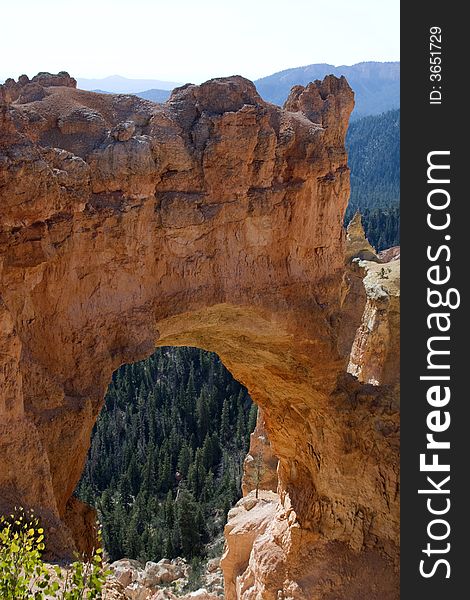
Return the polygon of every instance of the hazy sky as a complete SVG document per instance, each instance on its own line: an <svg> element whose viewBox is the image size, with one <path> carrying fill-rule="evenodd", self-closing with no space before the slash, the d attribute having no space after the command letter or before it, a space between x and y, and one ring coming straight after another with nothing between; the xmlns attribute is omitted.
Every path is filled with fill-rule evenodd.
<svg viewBox="0 0 470 600"><path fill-rule="evenodd" d="M88 0L14 0L2 4L2 25L0 33L0 79L25 73L31 76L38 72L66 70L76 77L102 77L115 74L137 78L151 78L181 82L191 81L197 83L212 77L239 74L254 79L287 68L315 63L350 64L366 60L399 60L399 0Z"/></svg>

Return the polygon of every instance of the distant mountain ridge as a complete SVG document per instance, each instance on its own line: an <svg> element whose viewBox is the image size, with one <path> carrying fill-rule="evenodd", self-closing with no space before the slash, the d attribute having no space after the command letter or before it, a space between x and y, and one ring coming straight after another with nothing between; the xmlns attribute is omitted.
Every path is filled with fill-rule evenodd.
<svg viewBox="0 0 470 600"><path fill-rule="evenodd" d="M150 79L131 79L117 75L113 75L108 77L97 79L77 78L77 87L81 89L93 91L98 89L111 93L127 93L136 94L144 90L151 90L155 89L162 90L170 90L180 85L181 83Z"/></svg>
<svg viewBox="0 0 470 600"><path fill-rule="evenodd" d="M149 100L158 103L163 103L167 101L171 94L171 90L151 89L140 92L125 92L139 97L143 99ZM90 90L97 93L108 94L112 94L117 92L111 92L107 90L98 89Z"/></svg>
<svg viewBox="0 0 470 600"><path fill-rule="evenodd" d="M324 63L288 69L257 80L255 84L261 96L266 100L275 104L282 105L285 101L293 85L305 85L316 79L323 79L326 75L331 74L338 76L344 75L355 93L356 106L353 115L353 119L357 119L367 115L374 115L400 107L400 62L362 62L351 66L343 65L338 67Z"/></svg>
<svg viewBox="0 0 470 600"><path fill-rule="evenodd" d="M154 102L161 103L165 102L170 96L171 90L154 89L150 89L140 92L136 93L136 95L144 99L150 100Z"/></svg>

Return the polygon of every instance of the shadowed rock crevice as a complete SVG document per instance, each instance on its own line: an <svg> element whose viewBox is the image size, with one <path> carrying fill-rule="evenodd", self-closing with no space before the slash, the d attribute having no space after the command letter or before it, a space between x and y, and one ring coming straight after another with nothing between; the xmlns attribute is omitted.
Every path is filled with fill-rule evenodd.
<svg viewBox="0 0 470 600"><path fill-rule="evenodd" d="M370 584L362 598L397 598L398 514L398 417L390 365L381 370L389 387L372 389L344 376L349 354L367 297L358 288L361 276L345 265L345 235L342 225L349 193L349 173L343 140L354 99L346 80L333 77L294 90L283 110L262 101L251 82L236 76L177 89L162 106L132 96L99 94L77 90L68 74L61 74L0 86L0 290L1 350L0 507L4 510L15 504L34 507L46 522L51 552L65 556L84 543L78 517L89 520L83 509L69 502L83 468L90 436L112 373L121 364L143 359L159 345L192 345L217 353L236 379L243 383L264 413L267 433L279 461L279 502L271 528L254 545L242 598L279 598L278 592L312 600L328 584L331 598L353 598L346 590ZM358 567L347 572L348 586L333 566L338 556ZM391 576L370 580L370 568L386 564ZM31 85L42 87L40 93L26 93Z"/></svg>

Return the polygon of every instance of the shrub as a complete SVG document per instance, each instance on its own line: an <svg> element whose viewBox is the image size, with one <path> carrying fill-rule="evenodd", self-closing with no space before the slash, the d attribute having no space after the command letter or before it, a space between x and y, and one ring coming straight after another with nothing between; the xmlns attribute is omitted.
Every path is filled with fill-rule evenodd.
<svg viewBox="0 0 470 600"><path fill-rule="evenodd" d="M102 588L109 572L104 570L102 565L101 548L95 550L91 559L86 561L78 560L65 569L54 565L55 578L51 577L52 572L42 560L42 554L45 548L44 532L34 514L20 509L16 515L0 516L0 599L5 600L93 600L101 598Z"/></svg>
<svg viewBox="0 0 470 600"><path fill-rule="evenodd" d="M194 557L191 561L189 575L187 583L185 587L185 591L191 592L197 590L202 587L203 583L202 577L203 575L204 561L199 557Z"/></svg>

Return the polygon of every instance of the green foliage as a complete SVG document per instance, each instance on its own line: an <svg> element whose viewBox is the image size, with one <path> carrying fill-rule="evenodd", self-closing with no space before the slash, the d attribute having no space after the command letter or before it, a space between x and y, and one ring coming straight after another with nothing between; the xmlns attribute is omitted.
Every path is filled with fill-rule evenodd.
<svg viewBox="0 0 470 600"><path fill-rule="evenodd" d="M59 566L55 566L54 569L56 575L61 584L54 583L60 591L54 597L63 600L95 600L101 597L103 588L106 578L112 572L103 570L102 564L101 549L97 549L90 560L85 562L78 560L70 565L70 568L64 572Z"/></svg>
<svg viewBox="0 0 470 600"><path fill-rule="evenodd" d="M44 600L49 599L72 600L94 600L101 597L102 588L109 572L103 570L101 554L101 549L97 549L90 560L85 562L77 560L65 571L58 566L54 566L55 578L51 578L51 573L42 559L42 553L45 549L44 532L39 523L32 513L27 514L21 508L16 515L0 516L0 599L5 600Z"/></svg>
<svg viewBox="0 0 470 600"><path fill-rule="evenodd" d="M40 557L44 548L44 534L43 529L39 527L39 521L32 515L20 510L17 515L10 515L10 517L0 516L0 597L4 600L19 600L30 598L41 600L52 591L49 585L50 576ZM32 591L35 586L38 590Z"/></svg>
<svg viewBox="0 0 470 600"><path fill-rule="evenodd" d="M204 562L200 557L196 557L191 560L188 581L185 587L184 592L191 592L195 591L199 589L203 586L203 582L202 577L204 569Z"/></svg>
<svg viewBox="0 0 470 600"><path fill-rule="evenodd" d="M77 493L81 499L97 507L102 522L104 545L113 561L124 556L144 561L181 556L191 560L203 557L207 543L221 534L227 512L241 496L242 464L249 445L249 436L256 423L256 412L245 388L235 381L216 355L193 348L161 348L145 361L121 367L114 375L106 397L105 406L95 427L88 459Z"/></svg>

